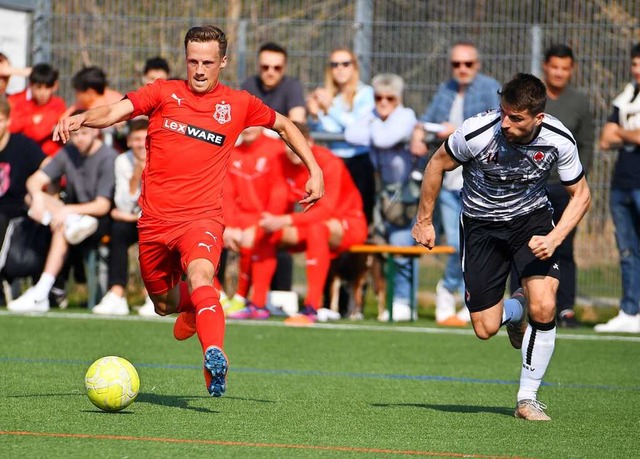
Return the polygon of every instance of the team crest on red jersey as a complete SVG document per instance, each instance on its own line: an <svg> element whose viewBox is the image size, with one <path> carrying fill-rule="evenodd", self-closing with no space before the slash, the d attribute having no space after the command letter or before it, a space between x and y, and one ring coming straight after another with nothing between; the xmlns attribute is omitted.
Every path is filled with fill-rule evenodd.
<svg viewBox="0 0 640 459"><path fill-rule="evenodd" d="M544 159L545 155L542 151L538 151L533 154L533 159L538 162L542 161Z"/></svg>
<svg viewBox="0 0 640 459"><path fill-rule="evenodd" d="M212 117L221 124L224 124L231 121L231 109L230 105L223 102L215 105L215 112Z"/></svg>

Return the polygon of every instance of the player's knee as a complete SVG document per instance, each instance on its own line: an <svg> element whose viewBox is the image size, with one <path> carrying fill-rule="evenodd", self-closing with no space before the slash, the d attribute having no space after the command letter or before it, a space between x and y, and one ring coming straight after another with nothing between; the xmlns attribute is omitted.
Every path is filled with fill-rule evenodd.
<svg viewBox="0 0 640 459"><path fill-rule="evenodd" d="M169 311L168 304L165 302L154 302L154 307L156 314L157 314L161 316L166 316L170 314L171 312Z"/></svg>
<svg viewBox="0 0 640 459"><path fill-rule="evenodd" d="M473 325L476 336L480 339L484 340L488 340L498 332L499 327L494 327L490 325L483 322L474 322Z"/></svg>

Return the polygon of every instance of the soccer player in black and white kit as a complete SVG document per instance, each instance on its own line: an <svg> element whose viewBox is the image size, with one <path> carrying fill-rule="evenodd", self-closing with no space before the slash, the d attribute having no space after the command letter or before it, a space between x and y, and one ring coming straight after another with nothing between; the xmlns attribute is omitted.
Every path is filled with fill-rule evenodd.
<svg viewBox="0 0 640 459"><path fill-rule="evenodd" d="M463 205L461 217L461 255L466 287L465 299L476 335L481 339L490 339L505 323L512 346L521 350L523 360L515 416L529 420L551 420L543 410L547 407L537 400L537 393L554 350L556 333L555 312L559 267L554 255L555 250L580 221L590 206L590 193L572 134L559 120L545 113L546 91L544 84L535 76L519 73L500 90L500 109L483 113L467 119L434 154L425 171L417 220L412 232L416 241L429 248L435 245L435 233L432 221L433 211L444 173L462 165L464 182L462 191ZM562 182L570 195L570 201L559 221L553 223L552 210L544 186L555 163ZM521 279L523 288L516 291L510 299L503 298L512 261Z"/></svg>

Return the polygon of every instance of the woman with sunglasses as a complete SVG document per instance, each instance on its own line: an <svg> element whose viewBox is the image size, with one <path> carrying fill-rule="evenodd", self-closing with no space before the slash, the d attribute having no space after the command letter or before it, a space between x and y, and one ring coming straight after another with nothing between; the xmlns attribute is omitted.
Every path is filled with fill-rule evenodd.
<svg viewBox="0 0 640 459"><path fill-rule="evenodd" d="M325 70L325 86L314 90L307 99L307 109L311 117L311 128L316 131L338 134L343 134L346 128L357 119L372 111L374 107L373 88L360 81L359 63L354 53L347 49L340 48L334 50L331 54ZM330 142L328 146L333 153L344 161L362 197L364 210L367 222L371 223L375 197L374 172L368 153L368 146L360 145L356 146L343 141Z"/></svg>
<svg viewBox="0 0 640 459"><path fill-rule="evenodd" d="M381 191L378 196L383 226L382 235L390 244L398 246L413 246L414 241L411 235L411 228L415 218L420 191L419 181L412 179L416 158L407 147L407 142L417 121L413 110L402 105L404 82L400 76L386 73L375 76L372 81L375 105L373 109L347 127L345 131L345 139L350 143L369 147L371 159L380 179ZM411 301L412 287L417 279L417 263L409 258L397 257L389 262L396 264L396 274L394 282L393 321L408 321L412 319ZM388 313L385 309L377 319L388 322ZM412 279L411 263L414 263Z"/></svg>

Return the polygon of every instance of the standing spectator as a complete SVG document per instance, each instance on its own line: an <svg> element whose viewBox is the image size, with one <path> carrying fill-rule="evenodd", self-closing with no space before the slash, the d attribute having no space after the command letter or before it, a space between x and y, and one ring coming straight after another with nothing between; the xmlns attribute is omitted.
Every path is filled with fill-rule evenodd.
<svg viewBox="0 0 640 459"><path fill-rule="evenodd" d="M435 233L432 221L433 211L444 173L462 165L464 178L461 226L463 242L463 264L466 292L465 299L476 335L484 341L495 335L503 324L507 324L507 330L512 347L521 350L522 364L515 417L534 421L551 420L544 410L546 406L537 400L537 393L553 353L556 338L555 307L559 273L554 251L586 213L590 204L590 192L582 168L573 136L557 119L545 114L546 88L534 75L518 74L500 90L500 110L487 112L467 119L435 153L426 168L417 220L412 232L416 240L428 248L435 245ZM570 194L570 202L560 220L554 225L545 185L550 169L556 165L562 181ZM503 300L507 280L513 263L524 286L516 291L510 299Z"/></svg>
<svg viewBox="0 0 640 459"><path fill-rule="evenodd" d="M142 80L143 84L148 84L152 83L157 79L161 79L165 80L169 79L170 75L170 68L168 63L166 59L159 56L147 59L144 66Z"/></svg>
<svg viewBox="0 0 640 459"><path fill-rule="evenodd" d="M410 146L412 153L424 156L427 152L427 139L434 143L440 144L445 140L468 118L478 113L499 108L498 92L500 85L496 80L479 72L481 65L478 51L474 44L469 42L458 42L450 50L451 79L441 83L431 103L421 118L413 132ZM469 322L469 313L465 306L456 315L456 301L453 293L458 292L464 299L464 283L460 259L459 232L459 222L462 205L461 189L463 184L462 169L458 168L445 173L438 203L447 244L455 248L457 252L449 256L443 277L436 286L436 322L443 326L463 326ZM425 130L424 123L432 123L429 128Z"/></svg>
<svg viewBox="0 0 640 459"><path fill-rule="evenodd" d="M266 319L270 315L266 308L258 309L246 305L252 277L253 248L259 221L264 212L281 215L286 209L287 204L280 194L273 192L275 175L279 168L280 155L284 155L285 145L281 140L265 135L262 127L251 127L244 130L241 137L243 142L231 151L225 186L223 191L225 220L224 243L226 249L239 253L238 281L235 295L222 303L228 318L251 318Z"/></svg>
<svg viewBox="0 0 640 459"><path fill-rule="evenodd" d="M293 121L305 122L306 115L304 95L302 85L298 79L286 75L288 54L286 50L278 44L272 43L265 43L260 48L258 54L258 74L249 78L242 83L241 88L258 97L269 107Z"/></svg>
<svg viewBox="0 0 640 459"><path fill-rule="evenodd" d="M0 245L4 237L9 221L14 218L28 215L27 214L24 202L27 193L26 182L29 176L36 172L45 157L39 146L32 140L20 134L10 134L10 117L11 111L10 106L5 96L0 96Z"/></svg>
<svg viewBox="0 0 640 459"><path fill-rule="evenodd" d="M55 95L58 88L58 71L45 62L34 66L29 76L29 87L22 92L9 96L9 102L12 107L12 117L10 129L12 133L21 133L37 142L41 147L45 154L52 155L59 150L60 144L52 140L52 134L53 128L67 108L63 99Z"/></svg>
<svg viewBox="0 0 640 459"><path fill-rule="evenodd" d="M139 118L129 122L128 127L127 143L129 150L115 157L115 185L114 200L115 206L110 213L111 219L109 232L108 281L109 290L99 303L92 309L93 314L108 315L126 315L130 312L126 297L126 288L129 276L128 261L128 250L130 246L138 242L137 222L140 216L140 206L138 201L140 196L142 175L146 162L146 139L149 122L144 118ZM147 295L143 306L138 311L140 315L151 317L156 316L153 304Z"/></svg>
<svg viewBox="0 0 640 459"><path fill-rule="evenodd" d="M640 178L640 96L640 43L635 43L631 49L631 72L633 79L613 101L613 110L602 130L600 138L600 148L605 149L618 148L618 156L612 178L610 200L611 213L616 232L616 239L619 252L622 284L622 296L618 315L604 324L595 325L595 331L602 332L640 333Z"/></svg>
<svg viewBox="0 0 640 459"><path fill-rule="evenodd" d="M260 47L257 58L258 74L244 81L241 88L261 99L267 106L287 117L292 121L304 123L306 119L305 100L302 86L299 80L286 75L288 55L286 50L278 44L272 43L265 43ZM280 250L278 254L277 270L272 281L271 290L281 290L288 291L292 290L293 261L291 255L285 250Z"/></svg>
<svg viewBox="0 0 640 459"><path fill-rule="evenodd" d="M589 173L592 162L595 130L587 96L570 85L570 81L575 68L574 56L571 48L563 44L556 44L546 49L543 66L543 76L547 91L546 113L555 116L571 131L577 144L579 155L585 174ZM576 295L577 272L574 256L574 240L576 231L574 228L555 251L561 268L557 298L557 318L559 326L573 328L579 326L574 310ZM557 171L553 168L547 184L549 199L553 208L554 221L558 222L569 202L569 195L560 180Z"/></svg>
<svg viewBox="0 0 640 459"><path fill-rule="evenodd" d="M306 258L307 292L301 314L287 319L287 323L306 324L340 317L322 308L322 296L331 260L354 244L363 243L367 236L367 225L362 208L361 198L345 165L326 148L314 145L308 126L296 123L306 139L323 172L326 189L326 196L308 212L295 212L295 204L306 195L304 186L308 173L300 159L288 149L286 155L278 155L280 168L273 180L273 194L284 191L285 212L277 214L265 212L260 220L259 225L262 231L256 237L254 249L253 277L254 283L253 302L258 310L264 307L270 278L274 271L276 246L280 246L296 252L304 250ZM252 308L248 308L240 318L261 318Z"/></svg>
<svg viewBox="0 0 640 459"><path fill-rule="evenodd" d="M49 295L56 277L61 271L70 247L79 244L92 235L98 238L105 234L108 226L107 214L110 210L114 187L114 161L117 153L98 138L99 130L88 127L84 127L71 134L71 143L63 148L42 168L29 177L26 184L28 193L29 217L51 228L52 238L43 273L36 285L30 288L21 296L8 304L8 309L17 312L47 312L50 308ZM47 186L60 180L63 175L66 176L67 199L64 203L58 197L47 194L42 190Z"/></svg>
<svg viewBox="0 0 640 459"><path fill-rule="evenodd" d="M314 90L309 97L307 103L307 109L313 121L312 128L317 131L335 134L343 134L347 126L371 112L374 106L373 88L360 80L360 69L358 59L352 51L342 48L338 48L331 53L325 72L325 86ZM352 145L344 141L334 141L328 143L328 147L333 153L344 161L361 195L368 224L372 222L373 210L375 199L375 186L373 166L368 153L370 147L363 145Z"/></svg>
<svg viewBox="0 0 640 459"><path fill-rule="evenodd" d="M141 274L157 313L163 315L179 312L174 328L174 337L179 340L187 339L197 333L204 356L204 374L207 390L213 396L220 396L225 392L228 361L223 349L225 326L225 318L213 280L222 248L224 225L222 203L222 192L229 154L241 132L248 126L264 126L274 130L293 147L308 168L309 178L305 187L307 196L299 202L308 208L324 195L322 173L302 135L292 122L263 104L259 99L245 92L233 90L219 82L220 72L227 64L227 37L219 27L206 25L189 29L184 38L187 73L187 81L159 80L129 93L121 101L60 121L54 132L54 139L68 140L69 134L85 126L103 128L140 115L148 115L150 119L147 141L149 155L143 176L140 204L143 213L138 223ZM188 281L180 282L184 274Z"/></svg>
<svg viewBox="0 0 640 459"><path fill-rule="evenodd" d="M406 144L416 123L416 117L413 110L402 105L404 82L400 76L393 74L381 74L373 77L372 84L374 91L375 109L346 127L345 138L350 143L369 147L374 167L379 176L381 184L380 203L385 235L390 244L400 246L413 246L414 242L411 236L411 229L419 196L419 185L410 178L418 158L407 149ZM407 321L412 319L411 303L415 303L415 298L411 298L412 288L417 278L417 260L405 257L397 257L388 261L397 265L393 303L393 321ZM388 321L386 309L378 319L382 321ZM411 276L413 262L413 280Z"/></svg>

